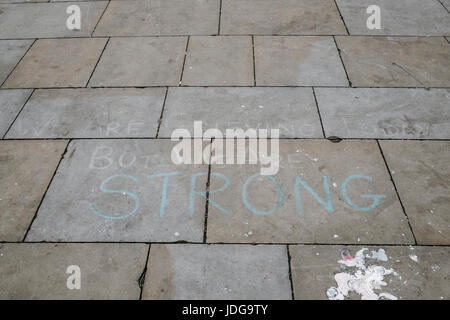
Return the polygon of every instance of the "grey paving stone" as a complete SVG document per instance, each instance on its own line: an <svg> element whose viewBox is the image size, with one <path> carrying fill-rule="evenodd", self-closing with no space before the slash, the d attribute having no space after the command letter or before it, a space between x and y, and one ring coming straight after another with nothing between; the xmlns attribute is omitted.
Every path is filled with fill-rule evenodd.
<svg viewBox="0 0 450 320"><path fill-rule="evenodd" d="M162 108L166 89L162 88L147 88L143 89L127 88L112 88L104 89L46 89L36 91L23 110L8 133L8 138L96 138L119 137L155 137Z"/></svg>
<svg viewBox="0 0 450 320"><path fill-rule="evenodd" d="M428 38L424 37L419 38L415 37L343 37L339 36L335 38L341 51L341 55L353 86L362 87L450 87L450 47L443 37Z"/></svg>
<svg viewBox="0 0 450 320"><path fill-rule="evenodd" d="M276 1L268 0L223 0L221 14L221 34L273 35L347 35L346 30L335 4L333 0L280 0Z"/></svg>
<svg viewBox="0 0 450 320"><path fill-rule="evenodd" d="M326 292L331 287L337 287L335 275L341 273L352 274L354 268L347 267L337 262L343 259L340 252L344 249L348 249L353 258L360 249L367 248L363 253L370 256L365 258L365 266L381 266L386 270L393 269L397 274L392 273L383 275L385 284L374 290L375 294L390 293L399 299L412 300L425 300L430 299L441 300L450 298L450 288L447 283L450 273L449 247L432 247L378 246L374 247L356 246L310 246L296 245L289 247L291 258L291 267L294 292L295 299L328 299ZM385 251L387 261L381 261L373 258L373 251L378 253L381 248ZM352 291L345 299L361 299L361 296ZM362 274L371 274L366 269Z"/></svg>
<svg viewBox="0 0 450 320"><path fill-rule="evenodd" d="M145 267L148 246L143 244L40 244L10 243L12 244L0 244L0 284L2 288L0 295L1 299L58 299L139 299L140 289L137 281ZM70 269L66 272L69 266L78 266L80 270L80 290L67 288L68 278L75 273Z"/></svg>
<svg viewBox="0 0 450 320"><path fill-rule="evenodd" d="M21 241L25 234L34 216L40 202L54 173L67 144L67 141L0 141L0 185L2 192L0 199L0 241Z"/></svg>
<svg viewBox="0 0 450 320"><path fill-rule="evenodd" d="M182 84L193 86L253 86L254 82L252 41L250 37L208 37L191 37L189 43L183 75Z"/></svg>
<svg viewBox="0 0 450 320"><path fill-rule="evenodd" d="M171 241L202 241L204 229L205 198L197 193L205 192L208 169L207 165L175 165L171 160L171 152L176 143L169 140L124 140L78 140L71 142L43 202L27 237L26 241L140 241L162 242ZM192 173L198 176L191 177Z"/></svg>
<svg viewBox="0 0 450 320"><path fill-rule="evenodd" d="M33 42L33 40L0 40L0 84L4 82L10 73L16 65L26 52L29 47Z"/></svg>
<svg viewBox="0 0 450 320"><path fill-rule="evenodd" d="M95 26L106 6L108 1L96 1L94 2L73 2L80 7L81 17L81 30L71 30L67 28L66 21L70 15L65 12L67 8L71 2L61 3L30 3L8 4L0 4L0 39L34 38L74 37L81 37L90 36Z"/></svg>
<svg viewBox="0 0 450 320"><path fill-rule="evenodd" d="M31 90L0 90L0 137L3 137L11 125L25 103L31 93Z"/></svg>
<svg viewBox="0 0 450 320"><path fill-rule="evenodd" d="M150 1L144 0L137 0L133 1L111 1L104 15L96 28L94 35L106 36L141 36L164 35L213 35L218 33L220 0L154 0Z"/></svg>
<svg viewBox="0 0 450 320"><path fill-rule="evenodd" d="M85 87L106 43L107 39L77 38L79 39L41 39L35 42L33 46L11 74L3 86L7 88L31 88L54 87Z"/></svg>
<svg viewBox="0 0 450 320"><path fill-rule="evenodd" d="M254 37L255 47L256 84L266 86L294 86L298 85L307 86L348 86L346 75L333 39L330 37Z"/></svg>
<svg viewBox="0 0 450 320"><path fill-rule="evenodd" d="M380 143L398 190L418 243L423 244L450 244L450 218L448 213L450 208L449 186L450 169L448 165L448 160L450 156L450 142L446 141L380 141Z"/></svg>
<svg viewBox="0 0 450 320"><path fill-rule="evenodd" d="M423 139L450 139L450 111L449 107L450 95L450 89L433 89L427 90L423 89L393 88L360 88L356 89L338 88L316 88L316 95L326 135L344 138L386 138Z"/></svg>
<svg viewBox="0 0 450 320"><path fill-rule="evenodd" d="M321 126L314 99L313 93L310 88L271 88L267 87L261 88L256 87L250 88L180 88L169 88L164 111L159 137L171 137L173 131L178 128L193 130L194 121L202 121L204 130L217 127L225 135L226 129L241 128L245 131L249 129L280 129L280 137L314 137L318 138L323 137Z"/></svg>
<svg viewBox="0 0 450 320"><path fill-rule="evenodd" d="M271 246L227 245L202 245L176 244L172 245L156 244L151 247L145 284L143 290L143 299L280 299L291 299L291 293L287 252L286 247L275 245Z"/></svg>
<svg viewBox="0 0 450 320"><path fill-rule="evenodd" d="M90 86L171 86L179 84L184 59L187 37L167 37L163 38L112 38L109 42L101 58L89 83Z"/></svg>
<svg viewBox="0 0 450 320"><path fill-rule="evenodd" d="M348 28L350 35L394 35L417 36L429 36L450 35L450 17L448 13L437 0L398 0L394 1L390 0L337 0L336 2ZM376 5L380 7L381 21L381 30L370 30L367 26L367 20L372 14L367 13L367 8L372 5Z"/></svg>
<svg viewBox="0 0 450 320"><path fill-rule="evenodd" d="M413 243L413 237L403 212L376 142L352 140L333 143L327 140L280 140L279 152L280 156L280 164L278 173L272 177L261 176L261 165L230 165L212 164L211 174L207 228L207 241L212 243L216 242L239 243L359 243L389 243L398 244Z"/></svg>
<svg viewBox="0 0 450 320"><path fill-rule="evenodd" d="M450 10L450 0L439 0L447 10Z"/></svg>

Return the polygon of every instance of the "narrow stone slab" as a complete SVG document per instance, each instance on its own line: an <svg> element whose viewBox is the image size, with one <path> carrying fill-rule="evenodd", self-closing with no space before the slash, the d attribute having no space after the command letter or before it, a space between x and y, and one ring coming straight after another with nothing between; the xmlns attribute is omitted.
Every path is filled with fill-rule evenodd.
<svg viewBox="0 0 450 320"><path fill-rule="evenodd" d="M67 7L71 4L70 2L60 3L34 3L0 4L0 39L7 39L32 38L76 37L81 37L90 36L95 26L106 6L109 1L94 1L92 2L74 2L80 9L82 17L80 30L71 30L67 28L66 21L70 15L66 13Z"/></svg>
<svg viewBox="0 0 450 320"><path fill-rule="evenodd" d="M139 299L140 291L138 280L145 267L148 246L143 244L35 244L15 243L17 244L0 244L0 285L2 289L0 293L1 299L104 299ZM75 272L71 269L66 272L70 266L78 266L80 273L80 289L69 289L67 283L72 283Z"/></svg>
<svg viewBox="0 0 450 320"><path fill-rule="evenodd" d="M34 216L44 194L49 184L67 144L67 141L0 141L0 187L2 191L0 198L0 241L21 241L25 234Z"/></svg>
<svg viewBox="0 0 450 320"><path fill-rule="evenodd" d="M173 86L179 84L184 59L187 37L167 37L163 38L112 38L109 42L103 54L89 83L90 86ZM126 3L131 4L135 1Z"/></svg>
<svg viewBox="0 0 450 320"><path fill-rule="evenodd" d="M26 241L128 241L133 242L202 241L204 229L205 197L198 193L205 192L208 169L208 165L174 165L171 159L171 152L176 143L169 140L139 140L79 140L71 142L43 202L27 237Z"/></svg>
<svg viewBox="0 0 450 320"><path fill-rule="evenodd" d="M432 247L378 246L374 247L356 246L308 246L297 245L289 247L291 262L292 279L295 299L303 300L316 299L328 299L327 290L332 287L338 287L334 276L341 277L343 273L352 275L358 268L348 267L338 261L343 260L341 253L343 249L348 249L350 254L346 258L355 258L357 252L367 247L362 253L365 257L364 264L367 269L361 273L366 276L371 273L369 266L376 266L376 270L380 272L386 285L381 285L379 289L372 290L376 294L387 293L399 299L410 300L447 300L450 296L450 287L448 283L450 272L449 247ZM351 291L345 299L361 299L361 295ZM369 282L363 277L360 281L364 283ZM354 288L358 288L357 282Z"/></svg>
<svg viewBox="0 0 450 320"><path fill-rule="evenodd" d="M380 89L372 88L368 89L324 88L316 88L316 95L326 135L344 138L382 138L427 139L450 139L450 110L449 106L450 96L450 90L446 89L410 89L384 88Z"/></svg>
<svg viewBox="0 0 450 320"><path fill-rule="evenodd" d="M97 36L137 36L170 35L213 35L218 33L220 0L178 0L174 1L160 0L137 0L133 1L111 1L105 13L99 23L94 34Z"/></svg>
<svg viewBox="0 0 450 320"><path fill-rule="evenodd" d="M4 82L10 73L17 64L26 52L29 47L33 42L33 40L0 40L0 84Z"/></svg>
<svg viewBox="0 0 450 320"><path fill-rule="evenodd" d="M172 245L156 244L151 247L145 284L143 290L143 299L262 299L291 299L291 291L289 277L289 268L286 247L275 245L271 246L227 245L202 245L176 244Z"/></svg>
<svg viewBox="0 0 450 320"><path fill-rule="evenodd" d="M252 42L251 37L222 37L191 37L189 43L183 75L182 84L193 86L253 86L254 82Z"/></svg>
<svg viewBox="0 0 450 320"><path fill-rule="evenodd" d="M398 0L394 1L390 0L337 0L336 2L345 21L351 35L378 35L433 36L450 35L450 17L448 13L437 0ZM381 30L374 29L372 30L367 27L367 20L373 13L367 13L367 9L372 5L380 6L380 12Z"/></svg>
<svg viewBox="0 0 450 320"><path fill-rule="evenodd" d="M298 85L305 86L348 86L346 75L333 39L330 37L255 37L255 55L256 77L256 84L263 86L294 86Z"/></svg>
<svg viewBox="0 0 450 320"><path fill-rule="evenodd" d="M169 88L168 94L164 110L163 119L158 137L171 137L172 132L178 128L184 128L193 131L194 121L202 121L204 130L217 127L225 136L226 129L240 128L244 130L251 129L280 129L280 137L298 138L323 137L321 126L314 99L313 93L310 88L222 88Z"/></svg>
<svg viewBox="0 0 450 320"><path fill-rule="evenodd" d="M162 108L166 89L162 88L147 88L143 89L127 88L104 89L46 89L36 91L8 133L8 138L96 138L119 137L155 137Z"/></svg>
<svg viewBox="0 0 450 320"><path fill-rule="evenodd" d="M450 87L450 56L449 43L440 37L429 38L403 37L339 37L335 38L341 51L341 55L353 86L362 87Z"/></svg>
<svg viewBox="0 0 450 320"><path fill-rule="evenodd" d="M0 137L3 137L11 125L25 103L31 93L31 90L0 90Z"/></svg>
<svg viewBox="0 0 450 320"><path fill-rule="evenodd" d="M258 35L347 35L346 30L335 4L333 0L280 0L276 1L268 0L226 0L222 2L221 19L221 34L235 34Z"/></svg>
<svg viewBox="0 0 450 320"><path fill-rule="evenodd" d="M380 141L385 156L398 190L418 243L423 244L450 244L450 218L448 213L450 208L450 185L449 181L450 173L448 162L450 155L450 142L446 141Z"/></svg>
<svg viewBox="0 0 450 320"><path fill-rule="evenodd" d="M207 228L207 241L212 243L216 242L239 243L358 243L413 243L414 239L404 215L376 141L343 141L339 143L333 143L327 140L280 140L279 152L280 162L278 173L272 176L262 176L260 165L226 165L212 164L211 174Z"/></svg>
<svg viewBox="0 0 450 320"><path fill-rule="evenodd" d="M33 46L8 78L3 87L10 88L31 88L54 87L84 87L87 83L91 74L108 39L94 38L79 38L77 39L41 39L36 41Z"/></svg>

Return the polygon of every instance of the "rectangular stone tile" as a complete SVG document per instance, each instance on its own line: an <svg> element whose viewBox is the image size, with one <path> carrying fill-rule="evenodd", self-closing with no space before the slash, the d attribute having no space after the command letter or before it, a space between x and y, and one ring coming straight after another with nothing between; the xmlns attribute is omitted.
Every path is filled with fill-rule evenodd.
<svg viewBox="0 0 450 320"><path fill-rule="evenodd" d="M432 139L450 139L450 89L433 89L427 90L423 89L391 88L360 88L356 89L338 88L316 88L316 95L326 135L344 138L377 138Z"/></svg>
<svg viewBox="0 0 450 320"><path fill-rule="evenodd" d="M260 165L232 165L212 164L211 174L207 228L207 241L212 243L216 242L237 243L358 243L412 243L414 239L404 215L376 141L342 141L338 143L315 140L280 140L279 151L280 156L279 170L274 176L263 176Z"/></svg>
<svg viewBox="0 0 450 320"><path fill-rule="evenodd" d="M450 141L380 141L388 165L391 170L393 178L417 240L418 244L450 244L450 218L449 214L450 206L450 169L448 163L450 156Z"/></svg>
<svg viewBox="0 0 450 320"><path fill-rule="evenodd" d="M429 36L450 35L450 17L448 13L437 0L432 0L337 0L336 2L348 28L350 35L395 35L418 36ZM367 26L367 21L373 13L367 13L367 8L372 5L380 6L380 13L381 29L376 29L370 30Z"/></svg>
<svg viewBox="0 0 450 320"><path fill-rule="evenodd" d="M106 1L96 1L94 2L73 2L79 6L82 17L80 30L71 30L67 28L66 21L69 16L66 12L66 8L71 4L70 2L62 3L38 3L0 4L0 39L34 38L74 37L81 37L90 36L95 26L108 2Z"/></svg>
<svg viewBox="0 0 450 320"><path fill-rule="evenodd" d="M206 36L204 37L191 37L189 43L183 74L182 84L193 86L253 86L254 82L252 41L250 37L218 37Z"/></svg>
<svg viewBox="0 0 450 320"><path fill-rule="evenodd" d="M171 159L171 152L176 143L169 140L139 140L79 140L71 142L37 215L27 237L26 241L128 241L133 242L202 241L204 229L205 199L200 193L205 192L208 169L208 165L175 165Z"/></svg>
<svg viewBox="0 0 450 320"><path fill-rule="evenodd" d="M330 37L255 37L255 55L256 77L256 84L264 86L294 86L298 85L303 86L348 86L346 75L333 39Z"/></svg>
<svg viewBox="0 0 450 320"><path fill-rule="evenodd" d="M372 299L429 300L427 299L441 300L450 298L450 287L448 283L450 272L449 247L432 247L378 246L374 247L356 246L314 246L297 245L289 246L293 286L295 299L304 300L328 299L327 290L331 297L335 288L342 294L348 280L350 289L347 295L339 297L346 299L358 300L363 298ZM355 274L358 270L362 273L357 281ZM374 287L370 280L379 285L379 289ZM340 287L335 279L339 280ZM350 265L357 265L355 268Z"/></svg>
<svg viewBox="0 0 450 320"><path fill-rule="evenodd" d="M31 93L32 90L0 90L0 137L3 137L11 125L25 103Z"/></svg>
<svg viewBox="0 0 450 320"><path fill-rule="evenodd" d="M10 88L31 88L54 87L84 87L88 81L90 76L108 39L95 38L79 38L77 39L41 39L36 41L33 46L8 78L3 87Z"/></svg>
<svg viewBox="0 0 450 320"><path fill-rule="evenodd" d="M33 42L33 40L0 40L0 84L4 82L8 76Z"/></svg>
<svg viewBox="0 0 450 320"><path fill-rule="evenodd" d="M273 35L347 35L346 30L335 4L333 0L280 0L276 1L268 0L223 0L221 14L221 34Z"/></svg>
<svg viewBox="0 0 450 320"><path fill-rule="evenodd" d="M112 88L104 89L45 89L36 91L23 110L8 133L8 138L96 138L119 137L155 137L162 108L166 89L162 88L147 88L143 89L127 88Z"/></svg>
<svg viewBox="0 0 450 320"><path fill-rule="evenodd" d="M154 0L150 1L144 0L137 0L133 1L111 1L105 13L99 23L94 34L96 36L142 36L165 35L213 35L218 33L220 0Z"/></svg>
<svg viewBox="0 0 450 320"><path fill-rule="evenodd" d="M187 37L167 37L163 38L112 38L109 42L101 58L89 83L90 86L171 86L179 84L184 59Z"/></svg>
<svg viewBox="0 0 450 320"><path fill-rule="evenodd" d="M25 234L32 220L63 153L67 144L67 141L0 141L0 185L2 192L0 199L0 241L21 241Z"/></svg>
<svg viewBox="0 0 450 320"><path fill-rule="evenodd" d="M156 244L151 246L145 285L143 289L143 299L216 299L224 300L235 299L246 299L250 300L257 299L291 299L291 289L290 285L288 260L286 247L277 245L269 246L232 245L176 244L170 245Z"/></svg>
<svg viewBox="0 0 450 320"><path fill-rule="evenodd" d="M450 11L450 0L439 0L443 5L446 9Z"/></svg>
<svg viewBox="0 0 450 320"><path fill-rule="evenodd" d="M0 299L36 299L40 300L53 299L139 299L140 291L138 280L145 267L148 246L143 244L38 244L16 243L18 244L0 244L0 285L2 289L0 293ZM76 272L70 266L79 266L80 282L80 289L69 289L66 283L73 283Z"/></svg>
<svg viewBox="0 0 450 320"><path fill-rule="evenodd" d="M271 88L267 87L261 88L256 87L250 88L180 88L169 88L164 111L159 137L171 137L173 131L178 128L193 130L194 121L202 121L204 130L216 128L226 134L226 129L241 128L245 131L251 129L280 129L280 137L314 137L318 138L323 137L321 126L314 99L312 88Z"/></svg>
<svg viewBox="0 0 450 320"><path fill-rule="evenodd" d="M431 38L399 37L339 37L336 40L350 80L354 86L361 87L450 87L450 47L444 38L438 37Z"/></svg>

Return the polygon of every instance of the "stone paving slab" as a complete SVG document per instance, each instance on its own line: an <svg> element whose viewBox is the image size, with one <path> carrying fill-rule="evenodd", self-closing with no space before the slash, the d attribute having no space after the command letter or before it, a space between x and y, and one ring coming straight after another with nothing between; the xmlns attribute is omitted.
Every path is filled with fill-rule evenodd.
<svg viewBox="0 0 450 320"><path fill-rule="evenodd" d="M289 278L289 267L286 247L275 245L260 245L256 246L240 245L208 245L200 244L196 245L182 244L169 245L161 244L156 244L151 246L145 285L144 284L142 299L259 299L264 300L291 299L291 288Z"/></svg>
<svg viewBox="0 0 450 320"><path fill-rule="evenodd" d="M448 10L450 11L450 0L439 0L443 5Z"/></svg>
<svg viewBox="0 0 450 320"><path fill-rule="evenodd" d="M33 90L19 90L0 90L0 137L3 137L11 125L23 106Z"/></svg>
<svg viewBox="0 0 450 320"><path fill-rule="evenodd" d="M345 21L347 27L351 35L383 35L428 36L437 36L450 35L450 16L438 1L434 0L335 0ZM376 5L380 7L381 23L381 30L370 30L367 26L367 20L372 14L367 14L367 8L372 5Z"/></svg>
<svg viewBox="0 0 450 320"><path fill-rule="evenodd" d="M112 88L100 89L51 89L37 90L22 111L8 133L7 138L97 138L120 137L155 137L166 91L166 88L147 88L143 89L127 88Z"/></svg>
<svg viewBox="0 0 450 320"><path fill-rule="evenodd" d="M433 89L427 90L423 89L393 88L360 88L356 89L338 88L316 88L315 91L326 136L337 136L343 138L376 138L431 139L450 139L450 110L449 106L450 96L450 89Z"/></svg>
<svg viewBox="0 0 450 320"><path fill-rule="evenodd" d="M0 241L21 241L25 234L33 218L61 157L67 144L67 141L0 141L0 185L2 192L0 199Z"/></svg>
<svg viewBox="0 0 450 320"><path fill-rule="evenodd" d="M330 37L260 37L254 37L255 50L256 85L265 86L348 86L346 75L333 39Z"/></svg>
<svg viewBox="0 0 450 320"><path fill-rule="evenodd" d="M169 242L184 241L197 242L202 241L204 232L205 198L197 193L205 192L208 169L208 165L174 165L171 160L171 152L176 143L169 140L124 140L79 140L71 142L43 202L25 241L96 241Z"/></svg>
<svg viewBox="0 0 450 320"><path fill-rule="evenodd" d="M152 36L156 35L160 36L165 35L213 35L218 33L220 0L174 0L170 1L164 0L155 0L151 1L143 0L137 0L133 1L111 1L105 13L97 26L94 36Z"/></svg>
<svg viewBox="0 0 450 320"><path fill-rule="evenodd" d="M417 240L418 244L450 244L450 218L449 214L450 204L450 169L447 162L450 157L450 141L380 141L381 146L399 193Z"/></svg>
<svg viewBox="0 0 450 320"><path fill-rule="evenodd" d="M4 82L8 76L33 42L33 40L0 40L0 84Z"/></svg>
<svg viewBox="0 0 450 320"><path fill-rule="evenodd" d="M162 38L111 38L103 54L89 83L89 86L174 86L179 84L185 53L187 37L166 37Z"/></svg>
<svg viewBox="0 0 450 320"><path fill-rule="evenodd" d="M335 4L333 0L280 0L276 1L268 0L223 0L221 14L221 34L274 35L346 35L347 33Z"/></svg>
<svg viewBox="0 0 450 320"><path fill-rule="evenodd" d="M169 88L160 130L159 137L171 137L173 131L178 128L193 130L194 121L202 121L204 130L217 127L224 135L227 129L235 128L250 129L280 129L280 137L314 137L318 138L323 137L321 126L314 99L312 88L216 88L181 88Z"/></svg>
<svg viewBox="0 0 450 320"><path fill-rule="evenodd" d="M37 299L41 300L50 299L138 299L140 292L138 280L145 267L148 245L141 244L19 244L0 244L0 285L2 289L0 293L0 299ZM80 290L67 289L67 282L73 271L66 272L68 267L74 265L80 267L81 281Z"/></svg>
<svg viewBox="0 0 450 320"><path fill-rule="evenodd" d="M234 37L230 36L224 37L219 36L217 37L191 37L189 43L183 75L182 84L193 86L253 86L254 82L252 42L251 37Z"/></svg>
<svg viewBox="0 0 450 320"><path fill-rule="evenodd" d="M406 219L399 202L376 141L344 141L333 143L327 140L280 140L280 171L272 177L261 176L260 165L228 165L212 164L211 172L207 229L207 242L246 243L376 243L411 244L414 240Z"/></svg>
<svg viewBox="0 0 450 320"><path fill-rule="evenodd" d="M438 37L429 38L405 37L343 37L339 36L335 38L341 51L341 55L352 84L357 87L450 87L450 47L444 38Z"/></svg>
<svg viewBox="0 0 450 320"><path fill-rule="evenodd" d="M372 265L381 266L388 270L392 268L397 274L384 274L384 281L387 285L373 291L376 293L389 293L400 299L426 300L430 299L441 300L450 298L450 289L447 284L450 273L449 247L423 247L417 246L413 247L403 246L376 246L367 248L363 253L370 256L365 258L365 266L368 267ZM345 267L337 261L342 260L341 253L342 249L348 249L352 257L365 246L312 246L296 245L289 247L291 258L291 268L295 299L303 300L316 299L328 299L326 293L329 287L337 287L335 275L341 273L351 273L353 268ZM381 261L373 258L373 250L378 254L380 249L384 249L387 261ZM361 299L361 296L352 291L346 299Z"/></svg>
<svg viewBox="0 0 450 320"><path fill-rule="evenodd" d="M67 7L71 4L70 2L62 3L34 3L0 4L0 39L34 38L76 37L83 37L90 36L95 26L106 6L108 1L96 1L94 2L73 2L79 6L82 17L80 30L71 30L67 28L66 21L69 16L66 12Z"/></svg>
<svg viewBox="0 0 450 320"><path fill-rule="evenodd" d="M29 51L12 73L6 81L3 86L7 88L34 88L57 87L84 87L87 83L91 74L108 39L77 38L79 39L43 39L37 40Z"/></svg>

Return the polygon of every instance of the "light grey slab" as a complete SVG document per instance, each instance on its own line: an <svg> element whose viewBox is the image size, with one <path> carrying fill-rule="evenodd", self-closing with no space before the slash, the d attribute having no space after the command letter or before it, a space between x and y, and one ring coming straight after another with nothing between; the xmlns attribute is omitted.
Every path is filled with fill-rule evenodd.
<svg viewBox="0 0 450 320"><path fill-rule="evenodd" d="M446 141L380 141L388 165L390 169L417 240L418 244L437 244L446 245L450 244L450 217L448 213L450 209L450 179L450 170L448 164L448 160L450 156L450 143Z"/></svg>
<svg viewBox="0 0 450 320"><path fill-rule="evenodd" d="M324 129L327 136L336 136L345 138L432 139L450 139L450 89L432 89L380 88L348 88L316 88L316 95Z"/></svg>
<svg viewBox="0 0 450 320"><path fill-rule="evenodd" d="M121 140L77 140L71 142L54 178L26 239L28 241L114 241L165 242L188 241L197 242L203 240L205 208L205 197L198 194L205 191L208 169L208 165L175 165L171 159L171 150L177 144L169 140ZM192 174L198 174L193 179Z"/></svg>
<svg viewBox="0 0 450 320"><path fill-rule="evenodd" d="M193 132L194 121L202 121L204 131L211 128L217 128L225 135L227 129L241 128L245 131L249 129L269 129L280 129L280 137L299 138L313 137L318 138L323 137L321 126L314 99L312 88L279 88L271 87L257 88L185 88L169 88L160 130L159 137L171 137L173 131L179 128L185 128Z"/></svg>
<svg viewBox="0 0 450 320"><path fill-rule="evenodd" d="M166 89L162 88L147 88L143 89L127 88L99 88L97 89L51 89L37 90L17 119L8 134L7 138L97 138L120 137L155 137L162 108Z"/></svg>
<svg viewBox="0 0 450 320"><path fill-rule="evenodd" d="M244 245L200 245L178 244L173 245L157 244L152 246L149 259L145 285L143 289L143 299L246 299L250 300L257 299L291 299L291 293L289 277L289 269L287 251L285 246L268 246L260 245L256 246Z"/></svg>
<svg viewBox="0 0 450 320"><path fill-rule="evenodd" d="M255 44L255 51L256 85L269 86L348 86L346 75L336 47L332 37L260 37L256 36L254 40Z"/></svg>
<svg viewBox="0 0 450 320"><path fill-rule="evenodd" d="M23 106L31 93L31 90L0 90L0 137L3 137L4 135L10 127L17 115L20 111Z"/></svg>
<svg viewBox="0 0 450 320"><path fill-rule="evenodd" d="M447 10L450 10L450 0L439 0Z"/></svg>
<svg viewBox="0 0 450 320"><path fill-rule="evenodd" d="M336 2L345 21L347 27L351 35L394 35L417 36L437 36L450 35L450 16L448 13L437 0L337 0ZM381 30L374 29L372 30L367 27L367 21L374 11L367 12L368 8L373 5L380 7L380 12Z"/></svg>
<svg viewBox="0 0 450 320"><path fill-rule="evenodd" d="M0 40L0 83L4 82L10 73L20 60L26 52L33 42L33 40Z"/></svg>
<svg viewBox="0 0 450 320"><path fill-rule="evenodd" d="M139 299L140 290L138 280L145 267L148 245L142 244L39 244L9 243L0 245L0 284L2 288L0 295L1 299L31 299L35 300L58 299ZM80 273L80 289L68 289L67 282L72 283L72 278L75 274L72 268L67 274L68 266L78 266Z"/></svg>

